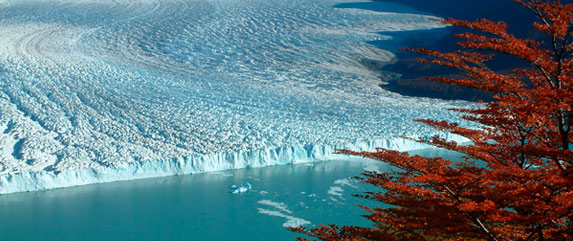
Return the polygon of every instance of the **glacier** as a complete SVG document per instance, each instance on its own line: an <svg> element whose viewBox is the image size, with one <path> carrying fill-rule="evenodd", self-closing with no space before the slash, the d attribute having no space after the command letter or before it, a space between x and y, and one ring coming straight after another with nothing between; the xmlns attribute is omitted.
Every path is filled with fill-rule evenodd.
<svg viewBox="0 0 573 241"><path fill-rule="evenodd" d="M450 109L468 106L467 102L405 97L379 88L386 73L369 69L365 63L387 64L395 56L392 52L373 46L371 42L389 39L383 32L444 28L435 17L419 13L392 12L396 5L379 3L381 11L335 7L339 4L354 2L345 0L0 0L0 194L57 188L95 183L273 165L332 160L347 158L333 153L338 149L369 150L379 147L402 150L420 149L427 146L398 138L403 136L424 137L441 134L411 119L428 118L461 121ZM464 141L458 137L442 133L447 139Z"/></svg>

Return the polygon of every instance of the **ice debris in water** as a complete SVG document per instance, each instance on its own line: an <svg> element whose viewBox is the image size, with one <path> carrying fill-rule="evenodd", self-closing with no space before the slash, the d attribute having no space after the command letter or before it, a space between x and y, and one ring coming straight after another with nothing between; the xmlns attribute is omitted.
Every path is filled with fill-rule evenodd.
<svg viewBox="0 0 573 241"><path fill-rule="evenodd" d="M238 186L234 185L231 186L231 193L235 194L245 192L251 189L252 187L252 186L249 182L245 182L242 186Z"/></svg>

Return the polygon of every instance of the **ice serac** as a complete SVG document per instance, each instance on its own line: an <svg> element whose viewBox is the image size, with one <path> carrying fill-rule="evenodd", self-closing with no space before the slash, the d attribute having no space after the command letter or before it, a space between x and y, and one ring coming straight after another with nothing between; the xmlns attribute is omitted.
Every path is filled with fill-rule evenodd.
<svg viewBox="0 0 573 241"><path fill-rule="evenodd" d="M123 165L111 167L100 167L72 170L66 170L55 172L42 171L38 172L28 172L13 174L5 174L0 177L0 194L41 190L108 182L167 176L209 172L243 168L302 163L309 162L338 160L350 158L342 155L335 154L336 150L343 149L358 151L373 151L377 148L382 148L405 151L423 149L430 146L400 138L381 140L370 142L360 142L352 144L331 146L327 145L319 146L309 146L301 147L297 146L240 152L221 153L210 155L193 156L164 160L128 163ZM445 139L463 143L469 141L462 137L454 135L442 135Z"/></svg>
<svg viewBox="0 0 573 241"><path fill-rule="evenodd" d="M404 97L379 88L383 74L370 69L391 61L395 54L370 44L391 38L379 32L443 28L432 16L416 13L393 13L393 6L378 2L372 3L368 10L355 8L345 0L8 0L0 0L0 194L132 179L314 161L333 160L341 157L331 154L337 149L365 150L381 147L405 150L412 149L417 145L395 138L402 136L428 136L434 134L433 129L410 120L424 118L459 121L458 116L448 111L468 103Z"/></svg>

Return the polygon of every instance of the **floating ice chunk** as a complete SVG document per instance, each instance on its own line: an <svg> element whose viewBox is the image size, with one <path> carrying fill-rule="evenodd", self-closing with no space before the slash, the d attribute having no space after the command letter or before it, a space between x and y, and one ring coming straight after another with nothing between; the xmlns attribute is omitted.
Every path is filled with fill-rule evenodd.
<svg viewBox="0 0 573 241"><path fill-rule="evenodd" d="M339 179L335 181L334 182L335 185L344 186L349 186L353 188L359 188L355 185L351 183L355 180L353 180L350 178L346 178L342 179Z"/></svg>
<svg viewBox="0 0 573 241"><path fill-rule="evenodd" d="M283 223L283 227L288 227L286 228L293 227L298 227L308 225L312 223L308 221L300 218L299 218L284 214L278 211L269 210L261 208L258 208L258 212L261 214L267 214L265 215L273 216L282 217L286 219L286 223Z"/></svg>
<svg viewBox="0 0 573 241"><path fill-rule="evenodd" d="M291 213L293 212L289 210L286 204L282 203L282 202L280 203L269 200L262 200L258 202L260 204L270 206L275 208L276 209L286 213Z"/></svg>
<svg viewBox="0 0 573 241"><path fill-rule="evenodd" d="M368 161L364 163L364 170L368 172L374 172L381 173L381 172L378 161L376 161L368 160Z"/></svg>
<svg viewBox="0 0 573 241"><path fill-rule="evenodd" d="M231 193L235 194L239 193L246 192L252 188L252 185L249 183L247 182L242 185L243 186L237 187L239 186L233 185L231 187Z"/></svg>
<svg viewBox="0 0 573 241"><path fill-rule="evenodd" d="M332 186L328 191L328 194L331 195L335 196L342 197L342 193L345 191L340 187L336 186Z"/></svg>
<svg viewBox="0 0 573 241"><path fill-rule="evenodd" d="M239 187L234 189L233 188L231 192L234 194L240 193L248 191L248 189L244 187L240 186L242 187Z"/></svg>
<svg viewBox="0 0 573 241"><path fill-rule="evenodd" d="M262 208L258 208L258 212L262 214L267 214L265 215L273 216L282 217L286 219L286 223L283 223L283 227L291 228L298 227L311 224L309 221L299 218L288 215L294 213L290 210L289 210L287 205L281 202L276 202L269 200L261 200L257 203L264 205L272 207L277 210L271 210ZM302 201L298 204L303 207L308 208Z"/></svg>
<svg viewBox="0 0 573 241"><path fill-rule="evenodd" d="M288 215L287 220L283 225L283 227L290 228L294 228L311 224L309 221L302 219L294 217L289 216Z"/></svg>
<svg viewBox="0 0 573 241"><path fill-rule="evenodd" d="M337 199L344 200L344 199L342 196L344 191L341 187L337 186L333 186L329 188L328 193L330 195L329 199L336 202L340 201Z"/></svg>

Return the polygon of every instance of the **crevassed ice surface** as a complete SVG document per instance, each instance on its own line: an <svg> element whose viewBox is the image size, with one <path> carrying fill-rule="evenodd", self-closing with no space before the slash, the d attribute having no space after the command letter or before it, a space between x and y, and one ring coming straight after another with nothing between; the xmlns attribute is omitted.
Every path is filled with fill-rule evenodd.
<svg viewBox="0 0 573 241"><path fill-rule="evenodd" d="M168 159L180 167L206 165L211 168L195 169L204 171L237 167L266 165L261 160L237 165L237 153L293 147L290 152L310 151L316 146L342 146L397 137L431 134L431 129L410 121L417 118L456 118L445 109L457 106L455 102L402 97L379 88L380 76L364 67L363 62L387 62L393 57L392 53L372 46L367 42L389 38L376 32L401 31L443 27L430 16L335 7L339 0L5 0L0 0L0 161L1 188L10 189L9 185L29 185L12 190L30 190L128 178L130 164L164 162L146 169L148 177ZM67 184L15 183L14 175L26 173L28 180L43 174L55 179L62 171L116 169L116 176L75 182L67 176ZM217 159L220 163L203 163L214 159L189 159L187 158L228 153ZM272 151L268 159L277 159L289 151Z"/></svg>

